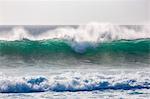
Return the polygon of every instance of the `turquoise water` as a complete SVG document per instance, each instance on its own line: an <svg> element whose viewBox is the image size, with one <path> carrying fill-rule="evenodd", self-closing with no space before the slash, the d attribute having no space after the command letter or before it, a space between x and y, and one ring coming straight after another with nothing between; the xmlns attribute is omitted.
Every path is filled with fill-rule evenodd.
<svg viewBox="0 0 150 99"><path fill-rule="evenodd" d="M32 41L28 40L14 41L0 41L0 55L2 56L15 57L19 57L25 59L29 59L29 58L37 60L38 59L51 61L52 60L60 59L61 60L64 56L66 59L75 58L81 60L88 60L89 62L93 62L102 63L107 61L114 62L116 59L116 62L118 61L117 59L119 59L126 62L131 61L135 61L149 63L150 47L149 49L150 43L150 39L127 40L123 40L108 42L94 44L92 43L84 42L81 44L85 46L81 48L80 49L80 45L75 42L76 46L72 46L69 41L54 39L56 40L50 40ZM129 60L132 59L134 60Z"/></svg>

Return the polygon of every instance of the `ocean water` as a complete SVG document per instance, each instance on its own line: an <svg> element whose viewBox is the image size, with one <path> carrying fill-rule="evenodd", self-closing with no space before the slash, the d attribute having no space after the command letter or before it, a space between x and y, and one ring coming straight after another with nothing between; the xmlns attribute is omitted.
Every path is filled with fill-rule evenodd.
<svg viewBox="0 0 150 99"><path fill-rule="evenodd" d="M0 98L5 99L102 99L146 99L150 98L150 33L150 29L149 25L116 25L110 24L90 23L90 24L78 26L79 25L61 26L0 26Z"/></svg>

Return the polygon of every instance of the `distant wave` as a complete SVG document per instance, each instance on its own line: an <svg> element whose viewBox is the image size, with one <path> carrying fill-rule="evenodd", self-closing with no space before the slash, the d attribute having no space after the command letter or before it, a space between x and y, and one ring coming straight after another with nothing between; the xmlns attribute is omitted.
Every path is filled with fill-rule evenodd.
<svg viewBox="0 0 150 99"><path fill-rule="evenodd" d="M65 73L67 74L62 74L58 76L59 75L51 76L49 78L41 76L33 77L22 77L24 78L19 77L15 78L9 77L1 77L0 82L0 92L3 93L22 93L39 92L52 91L59 92L70 91L68 92L85 91L92 91L97 90L101 91L106 90L129 90L146 89L150 89L150 80L149 75L142 76L144 75L136 72L134 75L130 74L110 75L106 75L97 73L89 73L85 74L75 73Z"/></svg>

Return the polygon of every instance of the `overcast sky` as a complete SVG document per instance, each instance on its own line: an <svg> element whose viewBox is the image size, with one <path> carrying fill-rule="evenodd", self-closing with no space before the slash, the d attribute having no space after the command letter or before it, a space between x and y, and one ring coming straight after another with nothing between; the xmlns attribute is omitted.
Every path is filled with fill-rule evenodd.
<svg viewBox="0 0 150 99"><path fill-rule="evenodd" d="M149 11L150 7L150 0L0 0L0 24L3 25L13 25L11 24L18 25L35 25L50 24L48 25L55 24L85 24L91 22L108 22L118 24L143 24L148 23L148 20L150 20L150 15Z"/></svg>

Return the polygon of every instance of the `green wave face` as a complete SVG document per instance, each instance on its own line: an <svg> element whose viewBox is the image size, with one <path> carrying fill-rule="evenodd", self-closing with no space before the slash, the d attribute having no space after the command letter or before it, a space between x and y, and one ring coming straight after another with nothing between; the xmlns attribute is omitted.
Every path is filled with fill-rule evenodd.
<svg viewBox="0 0 150 99"><path fill-rule="evenodd" d="M0 41L0 57L7 56L12 57L17 56L25 58L43 59L42 58L49 60L54 59L62 59L66 58L66 59L74 57L74 58L87 60L99 62L104 61L108 62L108 60L114 61L128 60L149 62L150 58L150 39L129 40L123 40L108 42L101 43L95 44L86 42L80 43L71 42L63 40L54 39L52 40L32 41L28 40L14 41Z"/></svg>
<svg viewBox="0 0 150 99"><path fill-rule="evenodd" d="M39 41L21 40L23 41L1 41L0 44L0 51L1 55L13 55L28 56L36 56L40 55L44 56L47 55L45 56L55 53L55 54L58 53L66 53L70 51L71 51L70 45L69 47L64 41L57 40L53 40Z"/></svg>

